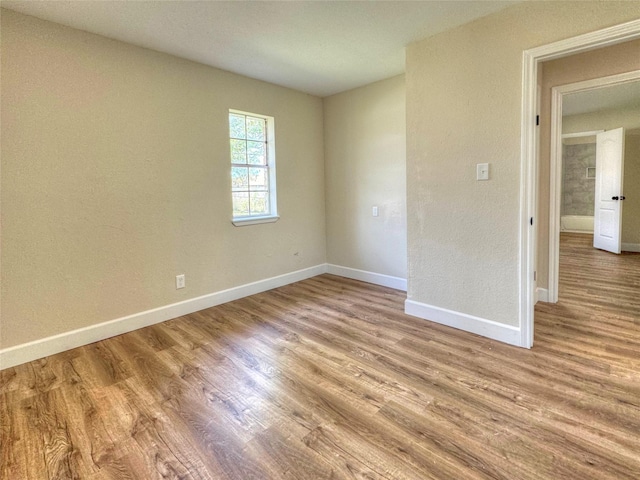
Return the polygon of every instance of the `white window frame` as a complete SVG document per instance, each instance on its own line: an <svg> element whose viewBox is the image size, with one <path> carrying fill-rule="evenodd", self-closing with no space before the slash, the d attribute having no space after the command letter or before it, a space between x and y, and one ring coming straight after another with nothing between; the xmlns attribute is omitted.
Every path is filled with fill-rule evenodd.
<svg viewBox="0 0 640 480"><path fill-rule="evenodd" d="M266 223L276 222L279 218L277 211L277 196L276 173L275 142L275 124L274 117L233 109L229 109L227 120L231 114L235 114L258 118L265 120L266 126L266 151L267 159L266 166L268 174L269 209L269 213L265 215L233 216L232 221L233 225L238 226L245 226ZM244 164L237 164L231 163L231 150L229 146L229 153L230 167L237 166L244 166ZM229 125L228 139L232 139L230 125ZM231 187L230 192L234 191Z"/></svg>

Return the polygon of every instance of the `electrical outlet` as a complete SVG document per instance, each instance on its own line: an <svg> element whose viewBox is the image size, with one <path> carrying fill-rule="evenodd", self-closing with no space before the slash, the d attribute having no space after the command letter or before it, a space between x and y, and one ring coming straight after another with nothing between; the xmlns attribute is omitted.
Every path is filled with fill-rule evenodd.
<svg viewBox="0 0 640 480"><path fill-rule="evenodd" d="M185 278L185 274L181 274L176 276L176 289L180 289L185 288L186 283Z"/></svg>
<svg viewBox="0 0 640 480"><path fill-rule="evenodd" d="M379 211L378 206L373 206L372 209L372 216L374 217L378 217L379 213Z"/></svg>

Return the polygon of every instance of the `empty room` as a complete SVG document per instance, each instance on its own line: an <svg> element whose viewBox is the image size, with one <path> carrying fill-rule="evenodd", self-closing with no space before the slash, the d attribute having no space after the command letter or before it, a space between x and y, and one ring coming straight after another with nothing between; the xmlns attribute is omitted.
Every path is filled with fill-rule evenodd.
<svg viewBox="0 0 640 480"><path fill-rule="evenodd" d="M534 479L631 480L640 478L640 211L640 1L0 1L0 479L292 479Z"/></svg>

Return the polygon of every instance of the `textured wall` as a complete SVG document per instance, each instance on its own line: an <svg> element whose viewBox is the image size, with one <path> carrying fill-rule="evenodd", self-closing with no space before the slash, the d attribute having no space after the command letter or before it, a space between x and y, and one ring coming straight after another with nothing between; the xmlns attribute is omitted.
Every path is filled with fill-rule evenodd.
<svg viewBox="0 0 640 480"><path fill-rule="evenodd" d="M322 103L319 98L5 10L2 14L2 138L2 279L2 324L1 347L7 347L326 262ZM232 108L275 116L280 221L270 224L240 227L231 225L231 207L227 109ZM175 274L186 273L186 289L175 290Z"/></svg>
<svg viewBox="0 0 640 480"><path fill-rule="evenodd" d="M603 110L584 114L568 116L563 117L562 130L563 134L585 132L599 130L607 130L624 127L626 131L640 129L640 108L620 108Z"/></svg>
<svg viewBox="0 0 640 480"><path fill-rule="evenodd" d="M596 164L596 151L595 144L586 144L563 145L562 160L562 192L561 215L578 215L593 216L594 212L595 192L595 177L591 178L587 178L586 169L590 167L594 168Z"/></svg>
<svg viewBox="0 0 640 480"><path fill-rule="evenodd" d="M634 244L638 249L640 246L640 129L628 131L625 137L625 153L624 180L623 191L626 197L623 207L622 243Z"/></svg>
<svg viewBox="0 0 640 480"><path fill-rule="evenodd" d="M518 324L518 291L519 205L522 83L522 54L524 50L640 17L640 2L590 2L587 9L584 2L524 2L471 23L410 45L407 49L407 157L408 297L412 300L512 325ZM482 182L475 181L476 163L491 162L491 180Z"/></svg>
<svg viewBox="0 0 640 480"><path fill-rule="evenodd" d="M327 257L329 263L398 277L406 279L406 158L405 91L404 75L329 97L324 99L325 156L327 209ZM375 204L379 209L379 217L372 217L372 208Z"/></svg>

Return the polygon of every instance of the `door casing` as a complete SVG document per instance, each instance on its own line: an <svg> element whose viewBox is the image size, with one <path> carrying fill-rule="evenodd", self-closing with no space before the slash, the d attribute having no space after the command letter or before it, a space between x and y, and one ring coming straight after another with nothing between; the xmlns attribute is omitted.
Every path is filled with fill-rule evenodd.
<svg viewBox="0 0 640 480"><path fill-rule="evenodd" d="M552 89L551 124L550 180L549 223L549 235L548 302L555 304L558 300L560 216L562 171L562 103L563 95L593 90L640 80L640 70L554 87ZM599 132L588 132L595 134Z"/></svg>
<svg viewBox="0 0 640 480"><path fill-rule="evenodd" d="M537 90L538 68L540 62L559 58L640 38L640 19L531 49L523 51L521 129L521 160L519 234L519 273L518 278L520 343L521 347L530 348L533 344L535 292L535 282L534 278L536 267L535 260L537 245L537 231L536 214L538 191L537 179L538 161L535 154Z"/></svg>

